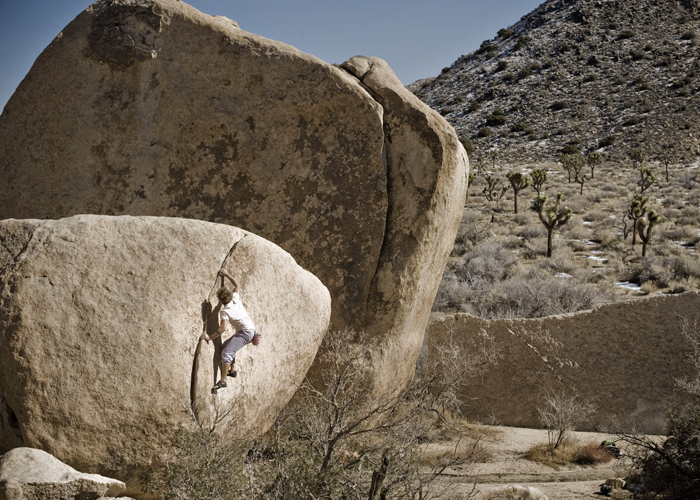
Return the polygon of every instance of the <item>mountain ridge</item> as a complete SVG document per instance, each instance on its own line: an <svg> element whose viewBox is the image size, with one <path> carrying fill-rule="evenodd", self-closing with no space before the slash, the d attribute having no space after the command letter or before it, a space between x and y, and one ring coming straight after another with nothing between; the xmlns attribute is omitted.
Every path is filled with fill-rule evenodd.
<svg viewBox="0 0 700 500"><path fill-rule="evenodd" d="M699 0L643 0L635 3L622 0L547 0L512 26L500 30L494 38L484 41L479 49L462 56L438 76L413 83L409 87L418 97L445 116L467 144L473 143L476 151L469 155L477 162L495 154L502 160L512 163L538 163L554 161L562 150L585 152L599 150L605 154L607 161L624 161L632 148L643 147L652 159L665 155L676 162L693 163L700 157L700 127L696 116L700 106L700 4Z"/></svg>

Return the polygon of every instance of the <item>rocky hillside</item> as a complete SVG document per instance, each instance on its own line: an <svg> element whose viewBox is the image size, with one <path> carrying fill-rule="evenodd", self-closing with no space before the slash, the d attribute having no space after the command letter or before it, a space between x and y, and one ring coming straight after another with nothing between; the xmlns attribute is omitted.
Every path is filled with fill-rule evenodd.
<svg viewBox="0 0 700 500"><path fill-rule="evenodd" d="M436 78L416 82L408 88L446 117L463 139L468 137L477 149L471 158L479 161L497 155L501 162L526 163L552 160L567 145L583 152L599 149L611 160L622 160L633 147L645 147L651 160L658 159L662 151L670 152L675 162L692 163L700 156L700 125L697 114L700 107L700 1L694 0L548 0L513 26L499 30L495 38L483 42L479 50L463 56Z"/></svg>

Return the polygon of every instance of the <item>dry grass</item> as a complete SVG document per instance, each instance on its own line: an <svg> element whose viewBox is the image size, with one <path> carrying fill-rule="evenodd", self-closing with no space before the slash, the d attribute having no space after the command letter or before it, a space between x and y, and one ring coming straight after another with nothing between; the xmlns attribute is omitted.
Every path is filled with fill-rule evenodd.
<svg viewBox="0 0 700 500"><path fill-rule="evenodd" d="M614 457L598 443L592 441L582 442L574 438L569 438L562 443L559 447L554 450L551 449L548 443L537 444L529 449L524 455L524 458L550 466L555 467L572 464L587 466L597 465L610 462Z"/></svg>

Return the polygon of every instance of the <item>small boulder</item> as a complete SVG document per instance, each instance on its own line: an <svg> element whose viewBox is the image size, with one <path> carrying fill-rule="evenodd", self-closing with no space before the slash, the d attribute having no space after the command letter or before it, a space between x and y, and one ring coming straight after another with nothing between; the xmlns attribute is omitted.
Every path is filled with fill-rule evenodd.
<svg viewBox="0 0 700 500"><path fill-rule="evenodd" d="M606 480L604 484L609 486L614 489L624 489L626 484L625 480L621 478L610 478Z"/></svg>
<svg viewBox="0 0 700 500"><path fill-rule="evenodd" d="M88 500L106 496L113 497L125 491L126 487L123 482L96 474L83 474L70 467L46 452L37 449L21 447L13 449L0 457L0 498L15 500L42 500L49 499L66 500L73 499Z"/></svg>

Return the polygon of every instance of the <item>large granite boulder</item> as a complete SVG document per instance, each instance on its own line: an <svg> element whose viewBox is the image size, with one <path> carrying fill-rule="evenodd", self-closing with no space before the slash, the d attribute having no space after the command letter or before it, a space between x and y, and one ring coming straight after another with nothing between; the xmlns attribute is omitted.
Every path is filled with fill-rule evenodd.
<svg viewBox="0 0 700 500"><path fill-rule="evenodd" d="M459 223L466 182L467 158L452 127L404 88L383 61L356 57L340 69L283 44L248 33L226 18L205 15L177 0L100 0L77 17L44 51L7 105L0 120L0 218L58 218L81 213L175 216L236 225L271 240L292 254L299 264L319 277L333 296L332 325L370 330L377 344L375 362L378 385L398 389L410 378L442 270Z"/></svg>
<svg viewBox="0 0 700 500"><path fill-rule="evenodd" d="M39 448L80 470L126 480L167 452L176 429L194 423L190 411L205 428L217 427L232 437L253 436L266 431L301 383L318 350L330 320L330 294L315 276L299 267L288 253L260 237L234 227L206 222L173 218L83 215L54 221L12 220L0 221L0 383L0 452L19 446ZM213 332L218 323L217 272L223 265L241 282L243 303L264 337L260 346L246 345L237 356L238 377L216 395L210 394L219 361L220 341L207 343L198 339L204 327Z"/></svg>
<svg viewBox="0 0 700 500"><path fill-rule="evenodd" d="M83 474L63 463L48 453L37 449L21 447L13 449L0 457L0 498L11 500L33 500L62 499L93 500L99 497L113 497L125 491L126 487L123 482L94 474Z"/></svg>

